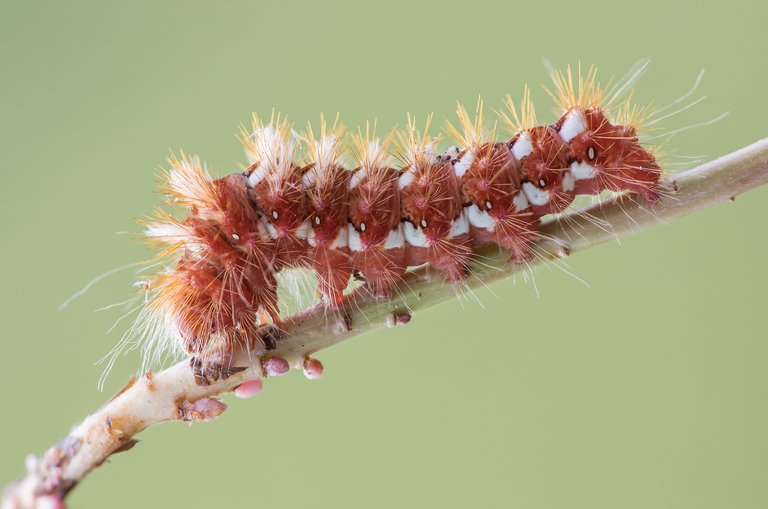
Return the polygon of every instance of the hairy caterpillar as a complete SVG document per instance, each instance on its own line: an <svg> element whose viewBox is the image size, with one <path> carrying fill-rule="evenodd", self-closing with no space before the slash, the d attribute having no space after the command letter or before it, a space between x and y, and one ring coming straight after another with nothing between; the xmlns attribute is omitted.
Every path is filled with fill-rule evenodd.
<svg viewBox="0 0 768 509"><path fill-rule="evenodd" d="M164 341L179 345L202 366L227 366L234 345L254 342L259 327L270 322L279 328L276 274L287 267L310 267L318 277L317 291L326 307L344 318L344 292L352 277L359 279L374 296L388 298L409 267L428 263L450 283L461 283L467 276L474 247L492 242L508 252L511 263L529 261L541 216L564 211L578 195L597 195L604 191L635 193L652 206L661 197L661 170L652 151L639 143L638 130L650 111L633 106L623 87L608 95L597 81L594 70L575 76L569 70L554 74L554 97L560 116L553 124L538 124L528 88L518 109L509 97L500 119L510 136L497 141L496 128L486 128L481 100L473 117L459 104L457 125L448 124L446 131L458 144L439 152L440 138L430 136L428 119L422 133L410 116L405 129L379 138L371 126L348 137L338 118L330 125L322 118L318 134L310 126L300 134L293 131L287 120L275 112L267 123L254 116L252 127L241 132L249 164L244 171L213 180L198 157L173 157L163 177L163 191L189 212L183 220L160 210L146 224L145 237L176 265L146 281L147 301L133 328L150 347ZM344 157L349 148L358 163L352 170L345 166Z"/></svg>

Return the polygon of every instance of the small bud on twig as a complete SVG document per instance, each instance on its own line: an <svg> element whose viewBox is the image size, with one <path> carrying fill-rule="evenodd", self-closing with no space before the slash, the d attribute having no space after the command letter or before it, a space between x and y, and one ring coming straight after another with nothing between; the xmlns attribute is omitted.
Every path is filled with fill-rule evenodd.
<svg viewBox="0 0 768 509"><path fill-rule="evenodd" d="M267 376L282 376L289 372L290 366L287 360L279 357L274 357L263 361L263 365L264 371Z"/></svg>
<svg viewBox="0 0 768 509"><path fill-rule="evenodd" d="M252 397L262 391L263 385L261 379L254 379L243 383L236 387L233 391L236 397L243 398L248 398Z"/></svg>
<svg viewBox="0 0 768 509"><path fill-rule="evenodd" d="M322 363L318 359L307 357L304 362L303 370L306 378L312 380L317 379L321 377L324 369Z"/></svg>

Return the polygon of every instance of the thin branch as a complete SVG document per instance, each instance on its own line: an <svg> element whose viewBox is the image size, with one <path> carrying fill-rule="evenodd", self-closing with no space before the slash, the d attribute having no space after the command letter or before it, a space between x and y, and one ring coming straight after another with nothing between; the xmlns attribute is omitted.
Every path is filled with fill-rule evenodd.
<svg viewBox="0 0 768 509"><path fill-rule="evenodd" d="M135 377L116 395L79 425L62 441L50 449L39 459L30 457L27 462L27 475L7 488L3 496L3 509L31 509L44 502L50 507L63 506L61 500L79 481L113 454L128 450L136 443L135 436L148 427L166 421L205 421L219 416L227 407L214 396L231 391L244 382L266 376L265 359L254 358L246 349L235 354L233 365L246 368L227 378L206 386L197 384L189 362L181 362L157 373ZM651 209L626 196L560 217L543 225L541 239L536 244L536 259L531 265L566 256L625 235L635 233L707 207L733 199L738 195L768 182L768 137L740 150L665 181L667 197ZM316 307L288 318L282 326L283 334L275 349L268 352L271 359L286 359L291 367L301 369L310 354L374 329L407 323L413 313L452 297L442 281L430 279L427 268L410 273L401 286L399 297L379 302L360 290L352 294L347 305L352 325L351 331L340 327L336 320L328 320L323 309ZM490 247L478 251L483 263L474 265L467 286L478 287L509 276L523 268L507 262L507 254Z"/></svg>

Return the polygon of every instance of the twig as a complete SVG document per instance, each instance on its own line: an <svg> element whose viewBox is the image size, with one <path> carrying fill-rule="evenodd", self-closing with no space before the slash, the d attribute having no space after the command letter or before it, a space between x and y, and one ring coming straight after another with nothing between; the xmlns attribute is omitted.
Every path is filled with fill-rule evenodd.
<svg viewBox="0 0 768 509"><path fill-rule="evenodd" d="M28 475L8 487L3 496L2 509L31 509L37 507L63 507L63 497L92 470L113 454L128 450L136 443L135 436L148 427L166 421L207 421L220 415L228 407L213 397L229 391L246 381L260 378L270 371L265 359L255 358L244 350L236 353L233 365L246 368L226 379L199 386L188 361L181 362L157 373L135 377L116 395L98 410L89 416L62 441L50 449L39 459L30 456L27 462ZM542 227L542 239L536 243L537 260L533 263L566 256L624 235L637 232L707 207L733 199L738 195L768 182L768 137L740 150L665 181L668 196L650 210L628 197L618 198L619 202L602 203L547 223ZM348 309L353 326L350 330L339 330L338 324L326 318L323 309L316 307L288 318L283 325L283 337L268 355L273 360L286 359L292 368L301 368L311 354L373 329L407 323L413 313L449 298L442 282L431 280L426 268L409 274L401 288L401 295L388 301L376 301L362 291L351 294ZM509 276L522 268L507 262L507 256L494 247L479 251L484 263L472 266L473 276L466 283L471 287L483 285Z"/></svg>

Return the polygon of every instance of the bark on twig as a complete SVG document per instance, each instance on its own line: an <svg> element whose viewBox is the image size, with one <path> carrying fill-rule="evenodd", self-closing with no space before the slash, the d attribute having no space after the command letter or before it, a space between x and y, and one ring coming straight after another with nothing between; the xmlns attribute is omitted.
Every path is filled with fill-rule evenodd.
<svg viewBox="0 0 768 509"><path fill-rule="evenodd" d="M135 377L116 395L74 429L65 439L50 449L39 459L30 457L27 462L27 475L7 488L3 496L2 509L25 509L61 506L64 496L92 470L113 454L128 450L136 443L135 436L147 427L166 421L206 421L216 417L226 410L226 405L213 397L232 390L241 383L265 376L264 359L255 359L243 350L235 355L233 365L246 369L204 387L197 384L189 361L181 362L157 373ZM665 181L668 196L650 210L634 200L600 204L549 222L542 226L542 238L535 246L539 255L534 263L566 256L624 235L630 234L719 203L725 202L744 192L768 182L768 138ZM283 324L283 338L269 354L271 358L286 359L292 367L301 369L310 354L373 329L407 323L412 313L452 297L440 281L430 280L423 269L408 275L400 296L389 301L376 301L363 292L354 292L347 307L353 326L350 330L339 330L338 324L327 320L322 309L316 308L289 317ZM481 249L484 264L472 266L473 276L467 281L470 287L483 285L509 276L521 268L507 262L507 255L494 248Z"/></svg>

